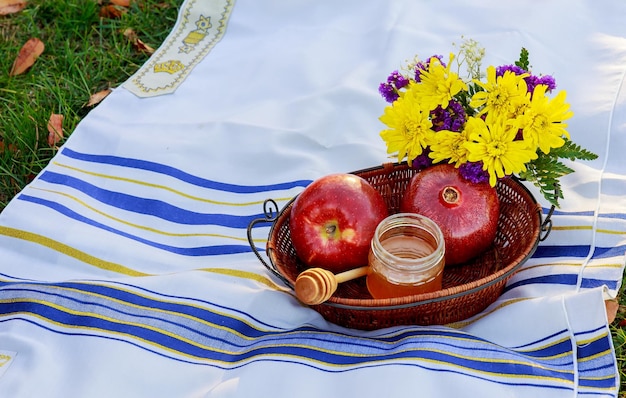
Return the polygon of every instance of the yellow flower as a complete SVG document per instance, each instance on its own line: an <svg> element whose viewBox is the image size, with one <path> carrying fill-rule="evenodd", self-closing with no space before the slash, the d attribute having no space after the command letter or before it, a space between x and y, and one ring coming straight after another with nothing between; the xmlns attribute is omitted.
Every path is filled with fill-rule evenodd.
<svg viewBox="0 0 626 398"><path fill-rule="evenodd" d="M468 142L468 138L467 129L464 129L460 132L455 132L446 130L442 130L434 133L430 147L431 151L428 157L432 158L434 163L437 163L447 159L449 163L455 163L455 166L458 167L467 161L468 153L465 143Z"/></svg>
<svg viewBox="0 0 626 398"><path fill-rule="evenodd" d="M386 107L383 114L379 119L390 128L382 131L380 135L387 145L387 153L392 154L396 154L400 163L406 156L409 164L418 156L422 154L423 149L429 144L429 137L433 134L432 127L432 123L429 117L429 110L423 110L419 102L415 96L408 92Z"/></svg>
<svg viewBox="0 0 626 398"><path fill-rule="evenodd" d="M515 140L517 133L517 128L508 124L504 118L495 119L491 123L487 123L480 118L470 117L466 124L470 141L465 145L469 153L468 160L472 162L483 161L483 170L488 171L490 185L495 186L498 178L527 170L524 164L537 157L537 153L528 147L524 140Z"/></svg>
<svg viewBox="0 0 626 398"><path fill-rule="evenodd" d="M451 72L450 68L455 55L451 54L447 67L444 67L440 60L436 57L431 57L430 62L427 69L420 72L420 82L410 89L415 91L415 95L420 101L423 107L429 110L433 110L439 105L445 109L448 105L451 99L462 90L468 91L467 85L455 72Z"/></svg>
<svg viewBox="0 0 626 398"><path fill-rule="evenodd" d="M479 115L487 114L487 120L502 117L513 119L521 114L529 102L529 94L527 90L527 85L524 79L528 74L517 75L511 71L507 71L501 76L496 76L496 70L494 66L487 67L487 82L482 82L474 79L474 83L483 88L484 91L480 91L474 94L470 102L470 106L476 108L484 107L480 110Z"/></svg>
<svg viewBox="0 0 626 398"><path fill-rule="evenodd" d="M524 140L526 140L532 148L538 148L546 154L550 152L551 148L558 148L565 144L563 137L569 138L569 134L566 130L567 126L563 121L573 116L573 112L569 108L569 104L565 102L566 92L561 90L552 101L546 94L547 85L538 85L534 90L530 103L524 113L515 124L518 128L523 129Z"/></svg>

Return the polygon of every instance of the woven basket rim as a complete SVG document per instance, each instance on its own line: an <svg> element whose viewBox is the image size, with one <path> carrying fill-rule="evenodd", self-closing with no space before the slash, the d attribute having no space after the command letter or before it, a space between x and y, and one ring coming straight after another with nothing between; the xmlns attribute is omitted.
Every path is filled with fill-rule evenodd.
<svg viewBox="0 0 626 398"><path fill-rule="evenodd" d="M532 205L535 209L535 222L533 226L532 244L527 246L517 257L507 265L496 272L474 281L459 285L453 286L433 292L388 299L360 299L332 296L324 305L337 308L353 310L393 310L417 307L468 295L476 292L512 276L535 252L540 241L540 237L542 221L542 208L528 189L519 179L514 177L498 181L501 184L515 185ZM270 240L274 235L275 231L289 214L293 203L297 197L297 195L284 205L277 215L271 226L269 233ZM400 163L386 163L382 165L351 172L353 174L363 173L385 169L403 167L408 169L408 165ZM268 247L267 253L273 268L289 282L290 288L294 290L295 280L284 274L277 265L273 251Z"/></svg>

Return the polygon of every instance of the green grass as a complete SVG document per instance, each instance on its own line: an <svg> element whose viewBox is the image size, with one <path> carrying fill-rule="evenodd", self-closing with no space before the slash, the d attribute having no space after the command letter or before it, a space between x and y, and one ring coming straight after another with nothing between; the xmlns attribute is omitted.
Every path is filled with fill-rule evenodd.
<svg viewBox="0 0 626 398"><path fill-rule="evenodd" d="M621 383L619 397L622 398L626 398L626 331L623 326L619 325L623 322L626 323L626 294L623 293L626 288L623 283L619 296L619 309L615 320L611 325L611 332L620 374Z"/></svg>
<svg viewBox="0 0 626 398"><path fill-rule="evenodd" d="M137 0L132 2L126 13L119 19L100 18L101 5L95 0L39 0L30 2L21 12L0 18L0 138L2 142L0 153L0 211L4 208L9 200L27 184L49 161L56 151L47 144L47 123L51 113L64 114L63 126L66 136L72 132L78 123L90 110L86 105L91 95L101 90L120 85L148 59L149 55L138 51L123 33L128 28L133 29L142 41L154 48L158 47L174 25L181 0ZM20 49L27 40L34 37L39 38L46 46L45 51L27 73L11 77L9 72Z"/></svg>
<svg viewBox="0 0 626 398"><path fill-rule="evenodd" d="M51 113L64 114L64 132L69 135L90 110L86 105L91 95L101 90L120 85L148 59L149 55L137 51L123 33L127 28L133 29L142 41L154 48L158 47L174 25L181 0L135 0L120 19L101 18L99 14L101 5L95 0L39 0L30 2L24 10L16 14L0 18L0 138L4 145L0 145L0 210L47 164L56 151L47 144L47 123ZM46 50L27 73L12 78L8 74L21 46L31 37L38 37L46 46ZM626 398L626 333L619 323L626 318L626 311L620 311L611 328L622 381L620 397ZM626 299L621 295L621 303L626 309Z"/></svg>

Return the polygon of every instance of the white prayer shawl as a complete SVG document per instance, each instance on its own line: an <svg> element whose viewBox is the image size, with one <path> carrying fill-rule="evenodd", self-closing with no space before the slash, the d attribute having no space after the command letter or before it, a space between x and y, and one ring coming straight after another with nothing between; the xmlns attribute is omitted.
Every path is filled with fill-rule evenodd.
<svg viewBox="0 0 626 398"><path fill-rule="evenodd" d="M626 92L623 87L626 64L626 3L585 0L516 1L322 1L188 0L182 6L178 23L166 41L144 67L91 112L37 178L14 199L0 216L0 397L440 397L616 397L620 385L603 299L617 295L624 270L626 196L623 155L626 150ZM247 223L263 214L263 200L273 198L281 207L313 180L331 172L348 172L389 162L378 119L386 104L377 91L379 83L408 59L456 52L464 37L477 40L487 51L483 66L514 63L522 47L528 48L533 71L555 76L559 90L566 90L574 115L567 128L575 142L600 155L596 161L568 163L577 172L562 179L566 199L552 217L554 228L533 256L511 280L502 296L481 314L457 324L431 327L409 326L365 332L333 325L305 306L257 260L246 240ZM257 246L264 249L270 225L253 228ZM546 211L549 206L533 187L529 186Z"/></svg>

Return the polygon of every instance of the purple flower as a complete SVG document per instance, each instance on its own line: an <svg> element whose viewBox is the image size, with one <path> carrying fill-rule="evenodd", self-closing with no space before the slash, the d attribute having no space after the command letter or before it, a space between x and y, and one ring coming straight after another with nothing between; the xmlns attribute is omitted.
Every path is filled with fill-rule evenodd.
<svg viewBox="0 0 626 398"><path fill-rule="evenodd" d="M553 91L556 87L556 82L554 77L550 75L544 75L539 78L540 81L539 84L543 84L547 86L548 86L548 91Z"/></svg>
<svg viewBox="0 0 626 398"><path fill-rule="evenodd" d="M542 84L548 86L547 91L550 92L556 88L556 83L554 77L550 75L536 76L531 74L524 79L527 85L527 90L532 94L536 86ZM504 65L496 68L496 76L503 76L506 71L510 71L518 75L524 74L529 72L515 65Z"/></svg>
<svg viewBox="0 0 626 398"><path fill-rule="evenodd" d="M421 170L429 167L432 166L432 159L427 155L431 152L429 148L425 148L422 153L414 159L411 166L413 168L417 170Z"/></svg>
<svg viewBox="0 0 626 398"><path fill-rule="evenodd" d="M430 57L425 61L421 62L423 61L418 62L415 66L414 73L415 71L415 81L417 82L421 82L421 78L420 75L422 71L424 71L428 70L428 66L429 66L432 59L434 58L438 59L442 66L446 67L446 65L443 61L443 57L440 55L434 55Z"/></svg>
<svg viewBox="0 0 626 398"><path fill-rule="evenodd" d="M449 103L448 108L444 109L440 106L431 112L433 127L433 131L447 130L456 132L460 132L464 125L466 120L466 113L461 103L455 100L451 100Z"/></svg>
<svg viewBox="0 0 626 398"><path fill-rule="evenodd" d="M489 176L488 172L484 171L482 162L467 162L462 164L459 168L460 174L466 179L471 182L476 183L486 182L489 181Z"/></svg>
<svg viewBox="0 0 626 398"><path fill-rule="evenodd" d="M398 90L408 85L409 83L409 79L402 75L396 70L397 71L393 71L387 79L388 83L393 85Z"/></svg>
<svg viewBox="0 0 626 398"><path fill-rule="evenodd" d="M496 67L496 76L498 77L502 76L508 71L512 72L516 75L520 75L529 72L515 65L502 65L504 66L500 66Z"/></svg>
<svg viewBox="0 0 626 398"><path fill-rule="evenodd" d="M395 88L389 83L381 83L379 86L379 92L387 102L392 103L399 98L399 95Z"/></svg>
<svg viewBox="0 0 626 398"><path fill-rule="evenodd" d="M547 85L547 92L550 92L556 88L555 80L551 75L546 75L538 77L538 76L531 75L524 79L527 81L528 92L533 93L536 86L539 85Z"/></svg>
<svg viewBox="0 0 626 398"><path fill-rule="evenodd" d="M409 79L402 75L396 70L391 73L388 77L386 82L379 84L379 92L387 102L392 103L399 98L398 91L406 86L410 83Z"/></svg>

